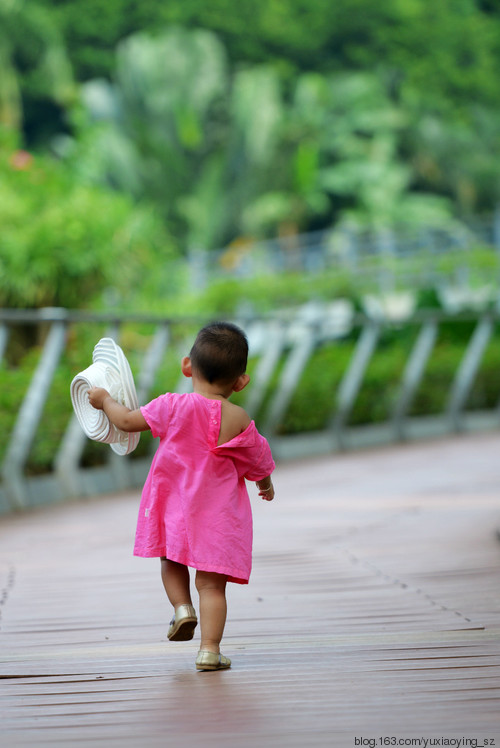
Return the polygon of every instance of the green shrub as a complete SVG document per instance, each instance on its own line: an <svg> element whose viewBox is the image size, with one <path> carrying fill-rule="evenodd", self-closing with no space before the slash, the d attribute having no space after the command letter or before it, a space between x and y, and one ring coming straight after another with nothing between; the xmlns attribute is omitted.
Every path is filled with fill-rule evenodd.
<svg viewBox="0 0 500 748"><path fill-rule="evenodd" d="M311 357L303 373L298 387L291 401L282 423L277 431L282 434L290 434L324 429L334 412L338 384L352 354L353 346L351 342L340 343L322 346Z"/></svg>
<svg viewBox="0 0 500 748"><path fill-rule="evenodd" d="M243 306L252 309L258 314L266 314L278 309L295 307L313 300L328 302L341 298L351 300L357 310L362 306L360 300L364 285L356 279L334 269L329 269L320 274L312 274L296 272L285 272L278 274L261 275L251 278L221 278L213 282L204 290L185 293L181 296L172 298L166 302L168 310L176 314L183 313L205 316L230 316L240 311Z"/></svg>
<svg viewBox="0 0 500 748"><path fill-rule="evenodd" d="M124 298L128 304L141 293L151 291L152 280L156 293L158 273L151 273L151 267L161 267L175 258L171 242L160 220L153 210L144 206L135 206L130 199L111 190L87 185L77 180L69 168L49 158L13 149L11 143L3 145L0 137L0 223L2 230L0 241L0 306L27 308L49 306L79 308L98 303L103 291L112 287L117 298Z"/></svg>

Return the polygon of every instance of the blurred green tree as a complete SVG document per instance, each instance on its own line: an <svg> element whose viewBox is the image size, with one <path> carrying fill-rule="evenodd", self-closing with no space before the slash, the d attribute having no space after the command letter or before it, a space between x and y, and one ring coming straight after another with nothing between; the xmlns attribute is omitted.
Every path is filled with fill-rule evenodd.
<svg viewBox="0 0 500 748"><path fill-rule="evenodd" d="M467 118L451 120L428 108L422 97L414 94L408 108L410 126L407 131L404 149L414 168L416 185L438 194L450 196L454 203L456 212L463 216L471 216L493 211L500 201L500 118L497 112L482 106L472 106Z"/></svg>
<svg viewBox="0 0 500 748"><path fill-rule="evenodd" d="M293 77L299 72L331 73L349 69L364 70L383 68L390 72L395 86L415 86L442 103L467 104L470 99L498 105L500 98L496 80L500 51L500 8L496 0L389 0L379 4L369 0L338 0L334 3L323 0L240 0L237 5L229 0L169 0L143 0L140 4L129 0L37 0L50 10L62 31L79 80L111 76L114 68L114 49L120 40L140 30L159 33L172 24L193 28L204 28L218 34L228 52L230 64L271 64Z"/></svg>
<svg viewBox="0 0 500 748"><path fill-rule="evenodd" d="M442 197L423 190L415 191L415 172L411 160L403 160L401 152L407 129L412 124L407 111L391 99L381 79L367 72L336 76L331 83L330 110L332 123L325 148L329 156L329 163L322 171L322 183L333 195L348 198L350 205L342 212L348 220L376 229L389 228L396 225L413 227L450 224L453 206Z"/></svg>
<svg viewBox="0 0 500 748"><path fill-rule="evenodd" d="M189 32L183 29L172 29L163 35L154 38L143 34L134 35L120 44L117 51L116 77L113 83L100 79L83 85L83 97L93 124L74 145L73 161L77 170L127 193L137 199L145 198L154 202L175 235L186 237L186 224L194 242L200 230L205 234L218 236L218 224L222 219L213 207L219 198L220 163L217 155L227 131L227 112L225 108L228 85L228 72L224 49L214 35L201 31ZM199 194L204 200L203 206L199 205Z"/></svg>
<svg viewBox="0 0 500 748"><path fill-rule="evenodd" d="M240 70L231 76L222 44L211 32L173 28L155 38L142 33L125 40L118 48L115 81L96 80L83 85L84 99L94 124L75 144L73 160L77 168L138 198L146 198L156 205L184 249L215 248L242 236L262 237L279 233L296 233L346 217L361 225L380 228L401 224L444 224L451 222L451 204L438 194L433 196L414 162L403 153L416 126L411 117L412 111L393 98L385 80L373 73L348 73L325 76L310 73L299 76L288 94L277 71L267 65Z"/></svg>
<svg viewBox="0 0 500 748"><path fill-rule="evenodd" d="M134 35L120 45L117 54L117 71L114 83L99 80L83 85L84 99L94 124L82 139L75 141L72 158L76 170L124 190L136 198L146 197L158 207L172 231L186 248L218 247L242 231L242 215L247 205L265 190L273 175L278 140L284 114L282 95L277 74L269 68L243 70L230 77L224 48L215 35L208 32L173 28L161 36Z"/></svg>
<svg viewBox="0 0 500 748"><path fill-rule="evenodd" d="M0 77L0 125L22 129L28 142L37 143L46 142L49 136L65 127L64 116L76 100L76 91L64 42L51 12L35 3L29 3L22 0L3 0L0 4L0 66L2 73Z"/></svg>
<svg viewBox="0 0 500 748"><path fill-rule="evenodd" d="M271 234L277 231L286 234L297 233L308 228L311 223L331 215L331 205L321 181L321 170L326 153L325 148L334 125L331 120L328 103L329 85L326 77L311 73L299 76L293 89L289 101L284 101L283 94L280 102L279 135L273 156L273 167L270 171L272 177L253 201L247 205L243 213L244 223L250 233L261 235Z"/></svg>
<svg viewBox="0 0 500 748"><path fill-rule="evenodd" d="M35 13L30 15L23 0L14 0L1 6L7 22L0 34L0 60L5 62L6 75L0 80L0 108L5 122L28 131L34 122L32 141L49 143L35 98L73 111L74 138L49 139L58 155L67 159L74 177L88 185L96 182L154 204L182 248L217 247L241 237L259 237L319 228L343 218L373 227L397 223L439 223L449 220L453 204L456 214L493 210L499 198L498 126L500 95L495 77L500 53L500 18L493 3L479 5L473 0L442 0L438 5L418 0L390 0L378 5L369 0L342 0L331 5L324 0L241 0L237 7L228 0L145 1L139 5L127 0L81 0L34 1ZM71 75L54 23L58 22L82 81L97 71L102 75L83 84L84 99L93 121L90 125L76 118ZM49 135L53 135L54 117L49 116ZM128 35L137 28L147 28L151 31Z"/></svg>

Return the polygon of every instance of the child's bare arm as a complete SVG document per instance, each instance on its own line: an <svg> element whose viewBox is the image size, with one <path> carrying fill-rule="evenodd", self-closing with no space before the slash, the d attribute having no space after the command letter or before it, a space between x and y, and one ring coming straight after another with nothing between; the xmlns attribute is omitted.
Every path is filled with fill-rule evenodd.
<svg viewBox="0 0 500 748"><path fill-rule="evenodd" d="M145 431L150 429L140 409L132 410L114 400L111 396L108 391L103 388L98 388L94 387L88 391L90 404L97 409L103 410L113 424L118 428L126 432L136 432Z"/></svg>
<svg viewBox="0 0 500 748"><path fill-rule="evenodd" d="M272 481L271 476L268 476L262 480L255 482L259 490L259 495L263 499L267 501L272 501L275 495L274 487Z"/></svg>

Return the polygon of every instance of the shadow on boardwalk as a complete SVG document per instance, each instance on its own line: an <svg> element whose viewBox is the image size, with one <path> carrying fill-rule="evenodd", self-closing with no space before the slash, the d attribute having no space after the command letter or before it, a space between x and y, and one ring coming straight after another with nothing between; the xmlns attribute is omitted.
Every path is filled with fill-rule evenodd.
<svg viewBox="0 0 500 748"><path fill-rule="evenodd" d="M228 672L200 673L193 668L198 641L176 644L166 642L166 628L171 612L162 592L157 561L132 558L131 551L138 500L136 494L107 497L4 519L0 522L0 623L2 711L0 739L1 746L185 746L291 746L420 745L399 740L468 738L460 745L480 745L494 738L500 746L500 546L495 533L500 524L500 436L466 436L422 445L395 447L280 465L275 475L277 498L270 506L260 502L251 487L255 516L254 568L249 587L229 586L229 615L223 649L234 661Z"/></svg>

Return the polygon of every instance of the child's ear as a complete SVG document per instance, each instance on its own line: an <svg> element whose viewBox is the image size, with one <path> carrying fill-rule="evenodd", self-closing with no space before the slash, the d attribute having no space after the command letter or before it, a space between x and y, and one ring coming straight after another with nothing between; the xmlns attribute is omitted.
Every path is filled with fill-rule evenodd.
<svg viewBox="0 0 500 748"><path fill-rule="evenodd" d="M250 381L250 379L249 375L245 374L243 374L238 378L232 388L234 392L238 392L242 390L247 386Z"/></svg>
<svg viewBox="0 0 500 748"><path fill-rule="evenodd" d="M186 377L192 377L192 369L191 362L190 358L186 356L182 358L181 363L181 368L182 374Z"/></svg>

